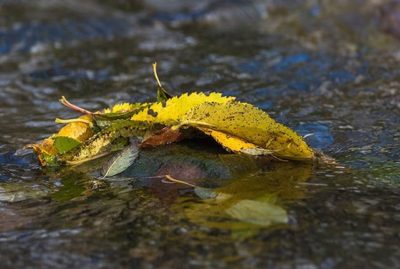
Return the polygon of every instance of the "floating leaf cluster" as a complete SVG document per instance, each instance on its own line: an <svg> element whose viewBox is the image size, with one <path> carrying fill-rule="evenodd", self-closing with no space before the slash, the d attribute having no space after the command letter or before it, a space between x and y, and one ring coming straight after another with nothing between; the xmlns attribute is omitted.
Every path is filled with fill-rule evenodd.
<svg viewBox="0 0 400 269"><path fill-rule="evenodd" d="M126 148L134 148L138 151L147 147L153 147L175 142L202 134L212 138L228 151L239 154L244 154L258 156L268 156L280 160L313 161L317 155L296 132L272 119L267 113L247 103L237 101L235 97L224 96L220 93L185 93L179 96L171 96L163 87L158 78L155 64L153 64L154 72L158 84L157 93L157 101L148 103L127 103L117 104L110 108L95 112L88 111L71 103L63 97L60 102L75 111L84 114L76 119L56 119L56 122L65 124L60 131L41 142L32 146L42 166L77 165L95 159ZM123 161L122 165L114 162L123 159L120 155L112 160L112 164L118 171L136 159L137 154L130 153L125 149L129 162ZM129 142L133 137L138 145L133 147ZM115 168L111 168L105 171L110 171Z"/></svg>

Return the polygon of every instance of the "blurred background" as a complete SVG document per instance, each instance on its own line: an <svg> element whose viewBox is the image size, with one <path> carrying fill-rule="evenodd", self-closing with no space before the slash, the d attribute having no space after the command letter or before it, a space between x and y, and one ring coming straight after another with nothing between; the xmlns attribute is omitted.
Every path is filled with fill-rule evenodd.
<svg viewBox="0 0 400 269"><path fill-rule="evenodd" d="M173 268L187 267L200 268L393 268L400 266L400 188L400 68L400 0L234 0L230 1L138 0L0 0L0 255L2 268ZM57 102L63 94L72 102L90 110L97 110L121 102L144 102L155 97L155 86L151 66L156 60L162 83L175 95L196 91L218 91L255 105L267 111L272 117L305 135L309 144L336 158L346 169L279 165L268 166L226 156L220 151L212 150L203 156L196 147L173 146L144 155L138 165L125 173L118 181L102 182L82 172L46 173L41 170L33 155L22 147L47 137L61 127L53 122L55 117L68 118L77 116ZM235 194L235 202L217 207L204 203L191 190L168 186L159 182L132 179L166 173L181 175L186 177L209 179L196 183L209 187L218 187ZM281 218L243 216L243 202L255 197L279 207L260 208L262 212L278 212Z"/></svg>

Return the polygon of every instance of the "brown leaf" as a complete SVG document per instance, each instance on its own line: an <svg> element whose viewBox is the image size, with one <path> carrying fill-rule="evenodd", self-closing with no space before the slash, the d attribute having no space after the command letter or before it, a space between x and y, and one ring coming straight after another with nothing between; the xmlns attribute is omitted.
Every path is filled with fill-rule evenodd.
<svg viewBox="0 0 400 269"><path fill-rule="evenodd" d="M162 145L170 144L181 140L183 139L183 135L181 131L179 130L174 130L170 127L166 127L151 135L143 140L140 146L142 148L154 147Z"/></svg>

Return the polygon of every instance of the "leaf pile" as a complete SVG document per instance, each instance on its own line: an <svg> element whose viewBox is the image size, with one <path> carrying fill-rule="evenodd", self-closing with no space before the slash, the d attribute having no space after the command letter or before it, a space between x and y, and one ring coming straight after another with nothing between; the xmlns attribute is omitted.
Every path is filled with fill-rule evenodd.
<svg viewBox="0 0 400 269"><path fill-rule="evenodd" d="M185 93L179 96L172 97L162 86L158 78L154 64L154 74L158 83L157 94L157 101L148 103L124 103L96 112L92 112L68 102L63 96L60 102L66 106L84 115L74 119L56 119L56 122L66 124L58 133L51 136L40 143L32 146L43 166L65 165L73 165L82 163L105 156L113 152L129 147L123 151L130 161L120 164L113 163L114 168L106 169L111 171L117 167L118 173L136 158L137 153L129 153L129 148L136 148L140 149L158 146L197 136L201 133L212 138L229 152L258 156L271 156L279 160L311 161L315 158L316 154L296 132L270 118L268 114L250 104L238 101L233 97L224 96L220 93ZM138 143L138 147L129 144L133 137ZM121 156L113 159L118 162ZM104 174L109 175L110 171Z"/></svg>

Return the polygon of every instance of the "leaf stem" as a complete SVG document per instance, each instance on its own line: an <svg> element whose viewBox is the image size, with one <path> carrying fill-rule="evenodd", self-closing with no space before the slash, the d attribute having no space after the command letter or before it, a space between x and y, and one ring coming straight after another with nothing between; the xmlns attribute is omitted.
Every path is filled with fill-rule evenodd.
<svg viewBox="0 0 400 269"><path fill-rule="evenodd" d="M163 88L157 74L157 64L156 62L152 64L154 76L156 80L159 87Z"/></svg>
<svg viewBox="0 0 400 269"><path fill-rule="evenodd" d="M61 104L62 104L67 107L75 111L84 114L91 115L94 113L71 103L64 97L66 96L62 96L60 100L59 100Z"/></svg>

